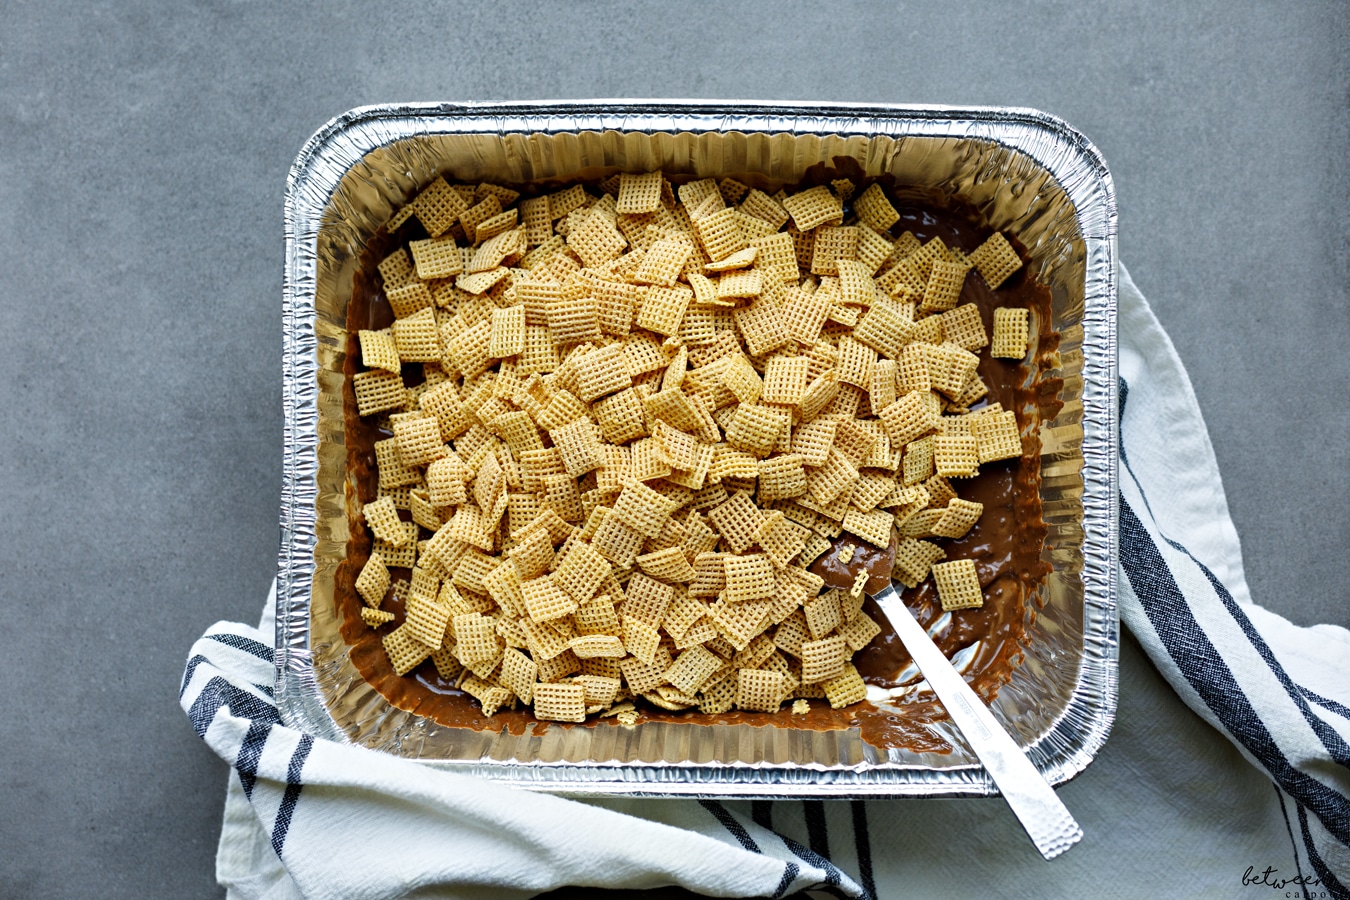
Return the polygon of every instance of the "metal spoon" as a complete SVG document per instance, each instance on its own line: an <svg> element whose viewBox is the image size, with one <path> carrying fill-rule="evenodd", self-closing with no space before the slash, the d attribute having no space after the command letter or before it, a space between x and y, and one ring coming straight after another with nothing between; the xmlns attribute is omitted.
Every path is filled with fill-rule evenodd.
<svg viewBox="0 0 1350 900"><path fill-rule="evenodd" d="M894 540L884 552L843 534L810 568L829 585L849 589L860 571L868 574L865 590L878 604L930 686L990 776L1030 838L1047 861L1059 855L1083 837L1079 826L1052 788L909 611L889 578L895 552Z"/></svg>

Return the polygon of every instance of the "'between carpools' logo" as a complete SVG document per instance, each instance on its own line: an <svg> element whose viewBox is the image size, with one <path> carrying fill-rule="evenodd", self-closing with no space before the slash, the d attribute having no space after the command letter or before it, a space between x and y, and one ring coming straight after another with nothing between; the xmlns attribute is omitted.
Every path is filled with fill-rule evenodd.
<svg viewBox="0 0 1350 900"><path fill-rule="evenodd" d="M1330 892L1316 889L1322 885L1321 880L1313 876L1297 876L1290 878L1279 877L1279 870L1269 866L1259 872L1252 866L1248 866L1242 877L1242 885L1247 886L1264 886L1279 891L1284 891L1283 897L1301 900L1318 900L1331 897Z"/></svg>

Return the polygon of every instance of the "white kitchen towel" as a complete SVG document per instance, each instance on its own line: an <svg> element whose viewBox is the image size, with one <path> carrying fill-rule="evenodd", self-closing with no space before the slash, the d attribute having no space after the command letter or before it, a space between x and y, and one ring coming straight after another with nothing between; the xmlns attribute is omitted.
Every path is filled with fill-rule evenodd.
<svg viewBox="0 0 1350 900"><path fill-rule="evenodd" d="M232 767L216 871L230 898L524 897L565 884L629 889L674 884L714 896L782 896L792 892L867 897L903 895L904 884L875 884L873 859L903 859L920 848L900 841L882 802L834 804L788 801L752 805L748 817L718 801L569 801L436 771L377 752L315 739L282 725L272 697L271 600L260 627L218 622L193 646L179 697L197 733ZM1273 780L1285 805L1300 884L1314 884L1326 896L1350 899L1350 631L1327 624L1302 629L1251 603L1211 444L1183 366L1145 300L1122 268L1120 275L1121 431L1121 617L1179 696ZM790 816L805 822L806 845L768 828Z"/></svg>

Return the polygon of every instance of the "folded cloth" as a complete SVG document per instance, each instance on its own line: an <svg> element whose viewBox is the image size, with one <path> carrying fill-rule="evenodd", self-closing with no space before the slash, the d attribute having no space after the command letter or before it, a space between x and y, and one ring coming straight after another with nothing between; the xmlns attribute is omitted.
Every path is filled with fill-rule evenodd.
<svg viewBox="0 0 1350 900"><path fill-rule="evenodd" d="M372 751L312 738L282 725L273 698L271 599L259 628L218 622L193 646L179 697L197 733L232 767L216 873L231 898L351 897L524 897L565 884L632 889L674 884L715 896L780 896L797 891L855 897L894 896L901 887L874 883L873 858L903 859L907 851L883 803L826 804L809 801L744 805L692 800L574 801L512 789ZM1350 897L1350 631L1326 624L1302 629L1251 602L1214 455L1187 374L1146 302L1124 270L1120 271L1121 476L1121 616L1178 695L1273 780L1296 823L1298 876L1332 897ZM804 822L807 846L770 828L790 805Z"/></svg>
<svg viewBox="0 0 1350 900"><path fill-rule="evenodd" d="M1121 441L1120 456L1120 610L1122 620L1181 699L1234 743L1247 759L1268 774L1294 808L1303 852L1299 877L1319 880L1331 897L1350 897L1350 631L1332 624L1301 628L1253 603L1247 591L1238 537L1231 521L1214 453L1189 379L1170 340L1123 266L1120 271L1119 316Z"/></svg>

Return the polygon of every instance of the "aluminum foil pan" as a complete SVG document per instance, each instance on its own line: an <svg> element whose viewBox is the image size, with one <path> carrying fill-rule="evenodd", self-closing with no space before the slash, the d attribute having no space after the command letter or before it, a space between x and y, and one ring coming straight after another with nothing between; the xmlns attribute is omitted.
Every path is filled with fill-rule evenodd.
<svg viewBox="0 0 1350 900"><path fill-rule="evenodd" d="M1118 667L1116 453L1116 210L1112 182L1099 153L1084 137L1056 117L1027 109L601 101L480 105L410 104L358 108L326 124L302 149L287 180L284 302L284 465L277 603L277 700L287 723L309 733L531 788L564 793L741 797L987 795L997 790L948 721L935 727L956 750L946 754L877 749L852 730L825 732L741 725L641 724L635 728L542 726L521 736L443 727L395 708L365 683L348 658L333 604L334 576L349 539L341 391L346 344L345 311L362 246L395 211L440 172L458 180L515 183L624 169L711 176L751 174L790 184L816 163L850 156L869 176L891 174L897 182L965 199L1029 249L1032 270L1051 291L1053 324L1061 335L1063 411L1041 427L1043 516L1050 525L1046 556L1055 569L1042 588L1023 662L992 707L1051 783L1062 783L1084 769L1104 741L1114 716Z"/></svg>

